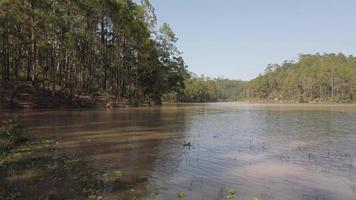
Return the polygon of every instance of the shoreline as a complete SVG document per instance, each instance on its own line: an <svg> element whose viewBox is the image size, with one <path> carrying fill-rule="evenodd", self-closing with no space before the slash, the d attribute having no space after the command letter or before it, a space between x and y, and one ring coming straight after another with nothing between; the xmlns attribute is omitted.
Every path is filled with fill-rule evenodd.
<svg viewBox="0 0 356 200"><path fill-rule="evenodd" d="M112 106L109 108L104 104L95 104L87 106L65 105L66 104L55 106L34 106L12 107L0 107L0 111L5 112L17 111L30 110L64 110L73 109L77 110L98 109L102 108L109 109L132 108L138 108L157 107L175 105L193 105L220 104L224 104L229 105L229 104L252 105L292 105L309 106L316 105L335 106L352 105L356 106L356 102L350 103L325 102L298 103L294 102L275 102L253 101L219 101L215 102L162 102L162 105L156 105L142 104L135 106L128 104L123 104Z"/></svg>

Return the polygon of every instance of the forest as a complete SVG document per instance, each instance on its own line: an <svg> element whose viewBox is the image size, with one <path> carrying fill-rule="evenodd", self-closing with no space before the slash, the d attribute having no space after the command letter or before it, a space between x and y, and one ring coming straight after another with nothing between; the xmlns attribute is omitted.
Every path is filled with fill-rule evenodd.
<svg viewBox="0 0 356 200"><path fill-rule="evenodd" d="M248 84L246 95L248 99L266 100L283 101L305 103L310 102L333 102L348 103L356 101L356 57L352 56L346 56L340 53L340 54L322 54L308 55L310 54L301 55L297 61L285 61L282 65L275 64L269 65L263 74L252 80Z"/></svg>
<svg viewBox="0 0 356 200"><path fill-rule="evenodd" d="M320 102L351 103L356 101L356 57L352 56L346 56L340 53L338 54L318 54L312 55L308 54L302 55L295 61L286 61L282 64L269 64L265 70L265 72L254 79L249 81L244 81L223 79L219 78L215 79L193 76L185 82L185 88L181 94L177 95L177 100L183 102L207 102L230 101L274 102L284 102L297 103Z"/></svg>
<svg viewBox="0 0 356 200"><path fill-rule="evenodd" d="M222 78L199 77L188 70L181 53L176 46L177 37L168 24L164 23L158 28L155 10L148 0L143 0L139 3L129 0L78 0L74 1L52 0L0 0L0 105L29 102L32 96L42 97L36 102L51 102L61 98L65 104L70 104L81 97L93 98L98 97L109 97L118 101L124 101L131 105L150 104L161 104L162 100L182 102L207 102L252 100L257 101L314 102L354 102L356 98L356 57L339 54L329 54L301 55L297 61L286 61L282 64L269 64L264 73L250 81L231 80Z"/></svg>
<svg viewBox="0 0 356 200"><path fill-rule="evenodd" d="M114 96L118 99L127 99L130 104L135 105L145 102L160 104L162 95L169 92L182 90L184 86L183 81L188 77L186 66L180 52L175 45L177 38L168 24L164 23L161 27L157 27L157 20L152 6L148 0L142 0L140 4L130 0L77 0L73 1L55 0L0 0L0 102L8 101L12 102L21 97L21 88L25 85L30 85L37 90L44 91L51 96L64 96L69 105L76 96L87 96L106 95Z"/></svg>
<svg viewBox="0 0 356 200"><path fill-rule="evenodd" d="M185 81L185 86L181 93L178 93L175 99L179 102L219 102L236 101L240 101L246 99L246 92L247 82L238 80L232 80L224 78L210 78L203 75L199 77L195 75L192 75L191 78Z"/></svg>

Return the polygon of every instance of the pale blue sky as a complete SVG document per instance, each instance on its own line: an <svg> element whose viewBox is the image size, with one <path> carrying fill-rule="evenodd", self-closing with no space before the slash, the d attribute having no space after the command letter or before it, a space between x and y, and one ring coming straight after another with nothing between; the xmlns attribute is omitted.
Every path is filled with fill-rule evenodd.
<svg viewBox="0 0 356 200"><path fill-rule="evenodd" d="M223 76L227 78L248 80L263 72L268 63L281 63L285 60L297 59L299 53L308 53L341 52L347 54L355 54L356 50L356 0L150 0L155 8L159 23L165 22L169 23L179 39L178 44L179 49L184 52L184 58L191 71L197 74L204 74L212 77Z"/></svg>

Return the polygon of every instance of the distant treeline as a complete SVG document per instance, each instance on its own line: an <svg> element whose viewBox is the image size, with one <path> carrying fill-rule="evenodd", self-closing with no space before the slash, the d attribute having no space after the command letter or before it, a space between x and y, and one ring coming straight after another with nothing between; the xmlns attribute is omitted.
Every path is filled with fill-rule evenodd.
<svg viewBox="0 0 356 200"><path fill-rule="evenodd" d="M315 55L301 55L297 61L285 61L282 65L274 64L268 65L264 73L250 81L238 81L222 79L211 79L202 77L200 78L196 77L186 81L186 87L182 94L177 94L177 100L185 102L200 102L223 101L240 101L244 100L261 101L292 102L297 102L301 103L308 102L342 102L347 103L356 101L356 57L352 56L346 56L342 54L325 54L323 55L317 54Z"/></svg>
<svg viewBox="0 0 356 200"><path fill-rule="evenodd" d="M185 82L185 88L182 92L177 94L177 100L181 102L212 102L223 101L221 102L228 101L238 101L244 99L246 96L246 90L247 82L243 81L236 80L232 80L221 78L213 79L202 77L193 76L193 77Z"/></svg>
<svg viewBox="0 0 356 200"><path fill-rule="evenodd" d="M266 69L264 74L249 82L247 90L248 97L251 99L272 100L280 100L298 102L356 102L356 57L352 56L346 56L342 54L325 54L323 55L317 54L315 55L301 55L297 62L287 61L280 65L269 65Z"/></svg>
<svg viewBox="0 0 356 200"><path fill-rule="evenodd" d="M180 53L175 46L177 38L167 23L156 29L156 19L153 8L148 0L143 0L139 5L131 0L28 0L0 0L0 96L10 98L16 91L20 81L31 81L33 85L55 92L60 90L70 98L76 95L88 95L107 94L129 99L131 104L137 104L144 101L152 101L160 104L162 94L183 89L183 82L187 75L186 67Z"/></svg>

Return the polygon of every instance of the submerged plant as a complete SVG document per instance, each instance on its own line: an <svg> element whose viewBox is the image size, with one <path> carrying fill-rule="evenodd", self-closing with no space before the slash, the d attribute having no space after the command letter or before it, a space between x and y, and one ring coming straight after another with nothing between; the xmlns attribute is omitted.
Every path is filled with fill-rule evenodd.
<svg viewBox="0 0 356 200"><path fill-rule="evenodd" d="M185 141L184 140L183 147L191 147L192 146L191 142Z"/></svg>
<svg viewBox="0 0 356 200"><path fill-rule="evenodd" d="M152 192L153 197L154 197L160 194L160 192L158 188L154 188Z"/></svg>
<svg viewBox="0 0 356 200"><path fill-rule="evenodd" d="M123 172L120 170L116 170L114 173L116 177L117 178L121 178L123 176Z"/></svg>
<svg viewBox="0 0 356 200"><path fill-rule="evenodd" d="M20 142L24 139L22 135L23 131L23 128L16 119L10 119L5 121L0 124L0 152L4 152L13 148L16 144Z"/></svg>
<svg viewBox="0 0 356 200"><path fill-rule="evenodd" d="M157 187L157 186L150 185L147 181L147 183L145 183L147 190L152 196L153 197L155 197L159 195L160 193L160 189L162 189Z"/></svg>
<svg viewBox="0 0 356 200"><path fill-rule="evenodd" d="M183 199L185 197L185 193L183 192L178 192L177 195L178 198Z"/></svg>
<svg viewBox="0 0 356 200"><path fill-rule="evenodd" d="M229 189L226 196L226 199L233 199L235 197L236 191L235 189Z"/></svg>
<svg viewBox="0 0 356 200"><path fill-rule="evenodd" d="M90 195L89 198L89 200L103 200L104 198L102 196L94 195Z"/></svg>

